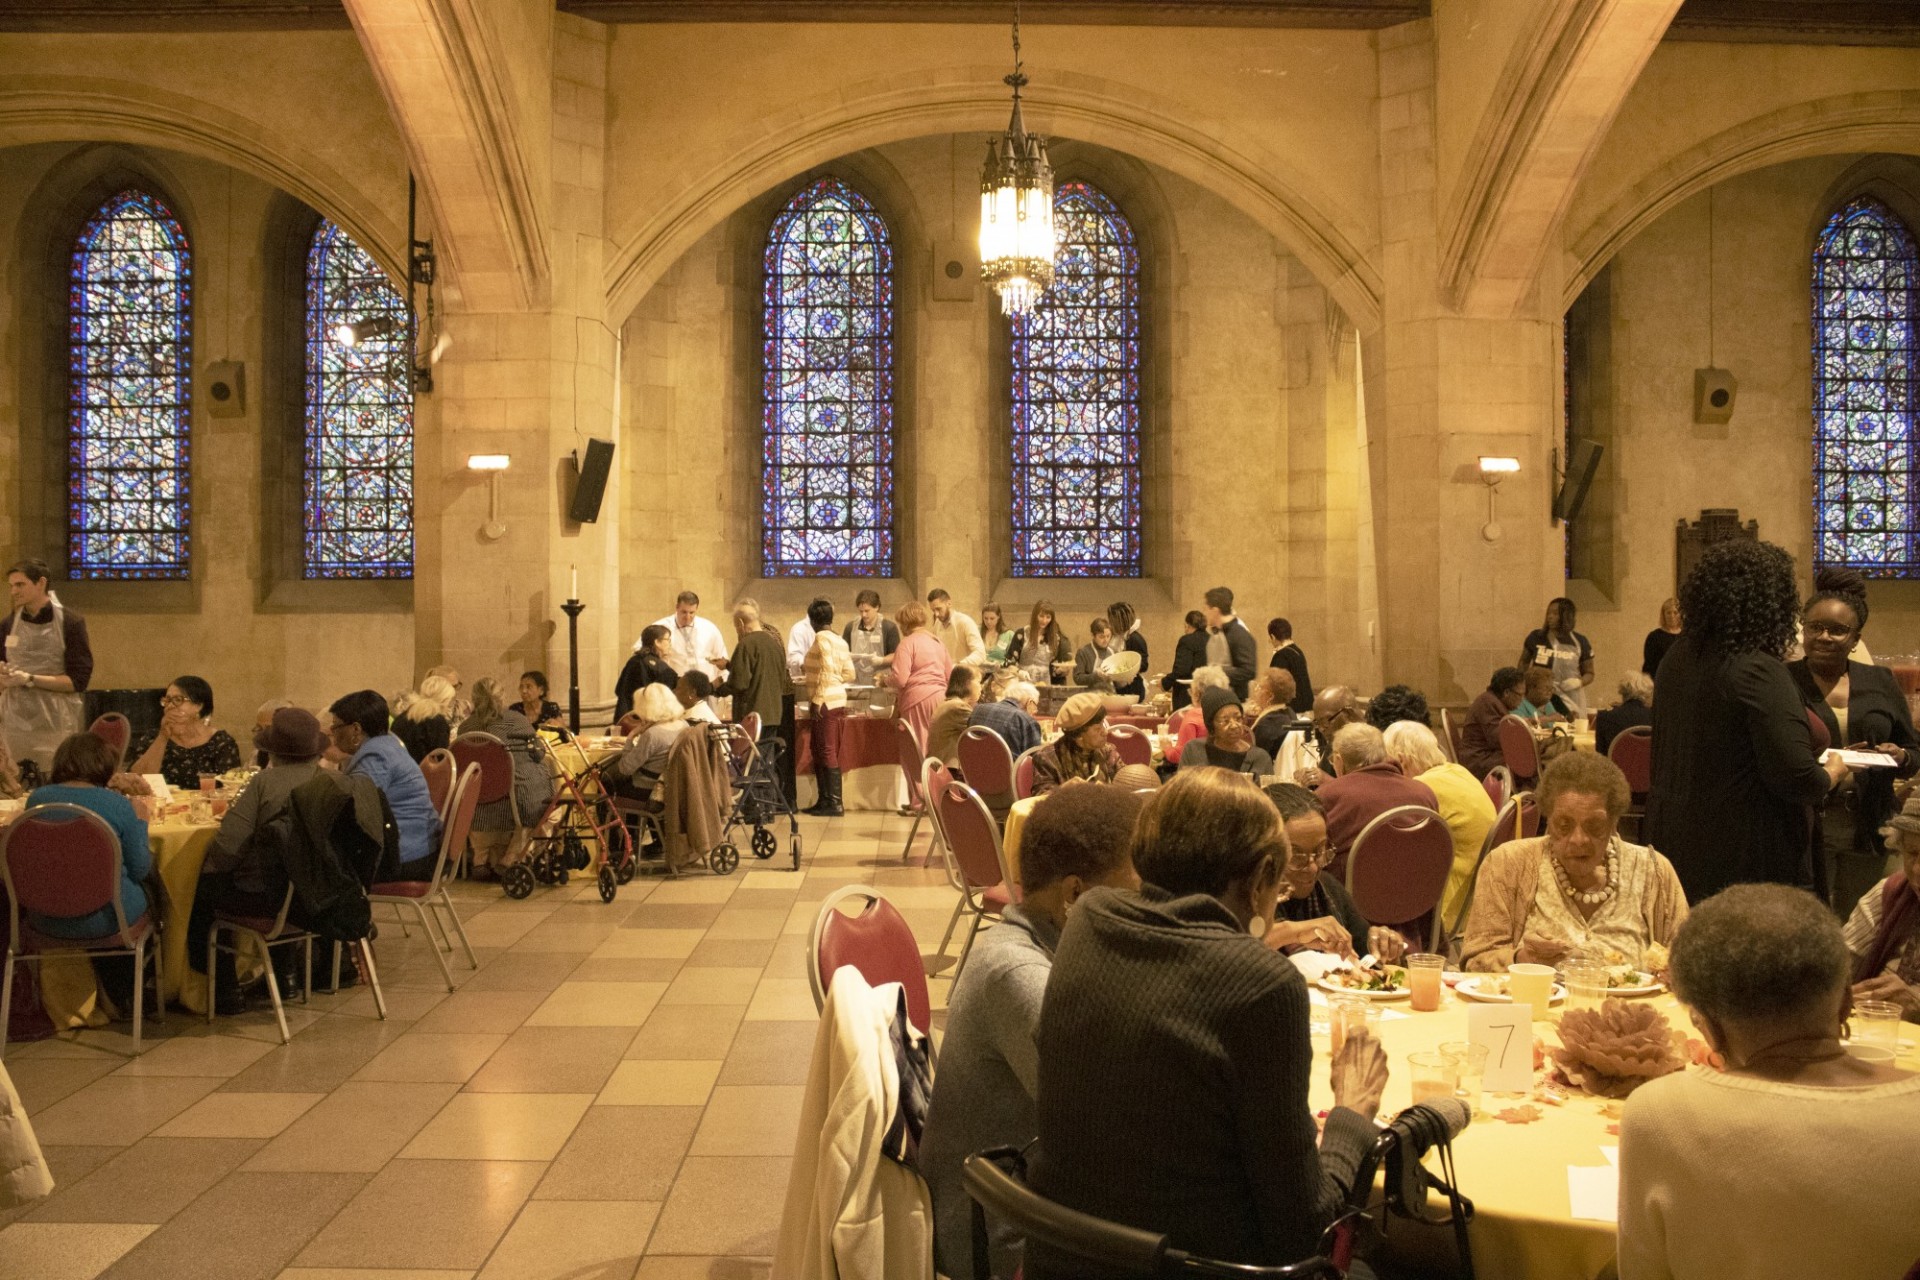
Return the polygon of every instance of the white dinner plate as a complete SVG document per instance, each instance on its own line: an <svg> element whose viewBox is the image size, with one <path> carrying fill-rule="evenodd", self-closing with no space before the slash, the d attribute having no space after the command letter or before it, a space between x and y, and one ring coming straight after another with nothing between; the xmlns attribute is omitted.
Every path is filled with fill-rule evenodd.
<svg viewBox="0 0 1920 1280"><path fill-rule="evenodd" d="M1486 976L1476 976L1463 979L1453 988L1459 996L1472 1001L1486 1003L1512 1003L1512 998L1505 993L1481 988ZM1553 985L1549 1005L1558 1005L1565 1001L1567 994L1565 986L1557 982Z"/></svg>
<svg viewBox="0 0 1920 1280"><path fill-rule="evenodd" d="M1352 989L1344 986L1335 978L1329 975L1321 977L1314 985L1331 994L1342 995L1358 995L1375 1002L1389 1002L1410 998L1410 989L1404 986L1391 991L1368 991ZM1407 981L1403 973L1402 982Z"/></svg>
<svg viewBox="0 0 1920 1280"><path fill-rule="evenodd" d="M1640 976L1648 978L1647 982L1639 985L1608 988L1604 994L1608 997L1639 997L1657 995L1667 990L1664 984L1654 980L1644 971L1635 971Z"/></svg>

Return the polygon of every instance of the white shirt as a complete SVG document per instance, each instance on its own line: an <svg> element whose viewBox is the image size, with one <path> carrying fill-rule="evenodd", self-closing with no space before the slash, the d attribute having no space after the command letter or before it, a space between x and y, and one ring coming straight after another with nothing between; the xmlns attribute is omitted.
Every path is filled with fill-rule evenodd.
<svg viewBox="0 0 1920 1280"><path fill-rule="evenodd" d="M957 610L950 610L948 621L943 624L936 618L931 618L929 629L948 651L951 661L956 665L979 666L985 659L985 646L977 624L967 615Z"/></svg>
<svg viewBox="0 0 1920 1280"><path fill-rule="evenodd" d="M814 642L816 631L809 618L803 616L789 631L786 643L786 660L790 680L799 681L803 676L805 659Z"/></svg>
<svg viewBox="0 0 1920 1280"><path fill-rule="evenodd" d="M678 674L685 674L690 670L698 670L717 682L721 674L713 659L728 658L728 649L718 626L707 618L696 615L690 627L681 627L675 614L671 614L655 623L669 630L670 648L665 661ZM636 640L635 649L640 647Z"/></svg>
<svg viewBox="0 0 1920 1280"><path fill-rule="evenodd" d="M720 717L710 704L712 699L695 701L692 707L686 710L684 718L689 722L702 722L716 725L722 723Z"/></svg>

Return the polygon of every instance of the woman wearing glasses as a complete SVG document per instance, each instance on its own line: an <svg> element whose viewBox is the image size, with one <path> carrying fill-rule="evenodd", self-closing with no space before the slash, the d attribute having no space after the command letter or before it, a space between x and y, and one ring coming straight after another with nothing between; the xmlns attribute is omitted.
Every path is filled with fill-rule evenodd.
<svg viewBox="0 0 1920 1280"><path fill-rule="evenodd" d="M1266 937L1267 945L1279 951L1314 950L1352 957L1356 952L1356 939L1365 941L1366 949L1386 964L1399 960L1406 949L1404 938L1394 929L1369 925L1357 909L1342 883L1324 870L1332 860L1323 806L1313 792L1299 785L1274 783L1265 788L1266 795L1280 813L1291 850L1284 868L1285 892Z"/></svg>
<svg viewBox="0 0 1920 1280"><path fill-rule="evenodd" d="M214 696L209 684L198 676L182 675L168 686L161 701L162 721L158 734L128 770L141 775L160 773L171 788L197 790L201 774L220 774L241 766L238 744L226 731L213 728L209 720L214 709Z"/></svg>

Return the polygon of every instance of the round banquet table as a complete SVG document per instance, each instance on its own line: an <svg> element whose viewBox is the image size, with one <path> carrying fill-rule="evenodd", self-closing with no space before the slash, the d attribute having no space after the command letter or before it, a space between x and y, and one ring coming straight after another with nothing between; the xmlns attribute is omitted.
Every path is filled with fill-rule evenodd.
<svg viewBox="0 0 1920 1280"><path fill-rule="evenodd" d="M1609 1162L1602 1148L1617 1148L1620 1139L1608 1127L1616 1124L1621 1104L1569 1091L1561 1106L1516 1095L1483 1094L1480 1115L1452 1144L1458 1188L1476 1207L1470 1233L1477 1274L1487 1280L1592 1280L1614 1257L1614 1223L1574 1219L1566 1170L1569 1166L1601 1167ZM1467 1038L1467 1002L1448 990L1437 1012L1411 1013L1406 1001L1382 1002L1382 1008L1404 1016L1383 1016L1377 1032L1389 1059L1389 1077L1380 1113L1388 1118L1408 1104L1410 1093L1408 1055ZM1314 1059L1310 1104L1317 1111L1332 1106L1325 995L1315 987L1312 1006ZM1388 1243L1420 1241L1451 1253L1451 1229L1419 1228L1397 1220L1388 1228ZM1684 1010L1671 995L1649 997L1673 1028L1698 1038ZM1527 1102L1542 1113L1533 1123L1513 1124L1492 1118L1494 1113ZM1904 1024L1900 1066L1920 1070L1911 1026ZM1550 1022L1535 1022L1535 1037L1557 1045L1557 1007Z"/></svg>
<svg viewBox="0 0 1920 1280"><path fill-rule="evenodd" d="M843 809L894 812L908 803L906 779L900 768L896 719L849 712L841 722L840 760ZM798 720L795 767L800 808L809 807L816 799L809 719Z"/></svg>
<svg viewBox="0 0 1920 1280"><path fill-rule="evenodd" d="M166 900L162 907L164 980L163 991L168 1000L198 1014L206 1011L206 978L188 966L186 928L198 885L201 867L219 823L196 824L181 818L150 822L148 832L156 872L166 888ZM95 984L92 966L83 954L50 955L42 964L42 1005L58 1030L105 1026L108 1020Z"/></svg>

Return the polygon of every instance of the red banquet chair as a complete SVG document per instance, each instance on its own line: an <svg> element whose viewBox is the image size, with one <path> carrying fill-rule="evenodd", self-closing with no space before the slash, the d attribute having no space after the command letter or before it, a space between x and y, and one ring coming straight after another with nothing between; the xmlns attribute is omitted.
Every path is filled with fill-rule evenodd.
<svg viewBox="0 0 1920 1280"><path fill-rule="evenodd" d="M1033 757L1043 748L1036 746L1023 752L1015 762L1014 777L1014 793L1017 800L1029 799L1033 796L1034 774Z"/></svg>
<svg viewBox="0 0 1920 1280"><path fill-rule="evenodd" d="M836 970L851 964L872 987L899 981L905 990L909 1019L922 1034L931 1034L931 1002L923 959L911 929L898 910L877 890L865 885L847 885L832 893L822 904L814 922L807 952L809 982L817 1010L821 1010ZM840 909L843 902L859 908L851 914Z"/></svg>
<svg viewBox="0 0 1920 1280"><path fill-rule="evenodd" d="M420 761L420 769L427 783L431 800L443 827L446 822L449 803L452 799L455 774L455 759L449 750L437 747Z"/></svg>
<svg viewBox="0 0 1920 1280"><path fill-rule="evenodd" d="M1500 745L1505 766L1509 771L1516 786L1523 789L1530 788L1538 781L1541 771L1538 743L1529 724L1516 715L1509 714L1501 718L1498 729Z"/></svg>
<svg viewBox="0 0 1920 1280"><path fill-rule="evenodd" d="M1369 922L1399 928L1404 934L1410 925L1425 924L1429 951L1439 948L1442 930L1437 910L1453 860L1451 833L1438 812L1416 804L1391 808L1370 821L1355 841L1347 859L1346 886L1358 912Z"/></svg>
<svg viewBox="0 0 1920 1280"><path fill-rule="evenodd" d="M518 811L512 754L500 738L486 732L469 732L452 739L451 751L457 770L463 777L469 765L477 765L480 771L477 804L484 805L506 800L512 818L515 844L519 843L525 831L525 821ZM464 864L467 851L464 844L453 851L455 869L460 869Z"/></svg>
<svg viewBox="0 0 1920 1280"><path fill-rule="evenodd" d="M969 726L959 740L957 754L961 773L968 785L989 802L989 808L993 809L997 803L1002 811L1012 803L1014 788L1014 759L1005 741L996 731L984 726Z"/></svg>
<svg viewBox="0 0 1920 1280"><path fill-rule="evenodd" d="M1634 726L1619 732L1609 745L1608 756L1623 772L1638 804L1651 789L1651 728L1647 726Z"/></svg>
<svg viewBox="0 0 1920 1280"><path fill-rule="evenodd" d="M926 797L920 790L919 783L925 753L919 738L911 726L903 720L895 720L897 758L906 784L909 808L913 811L913 822L902 850L902 862L908 859L921 822L927 811Z"/></svg>
<svg viewBox="0 0 1920 1280"><path fill-rule="evenodd" d="M1132 724L1115 724L1108 728L1108 743L1113 746L1123 762L1129 765L1152 765L1152 742L1146 731Z"/></svg>
<svg viewBox="0 0 1920 1280"><path fill-rule="evenodd" d="M1516 791L1511 771L1504 764L1494 766L1487 774L1482 782L1484 789L1497 809L1504 805Z"/></svg>
<svg viewBox="0 0 1920 1280"><path fill-rule="evenodd" d="M434 949L434 955L450 993L456 988L442 950L452 952L452 934L457 932L470 968L477 969L477 959L446 886L451 866L458 863L460 851L465 850L481 788L479 765L469 764L461 775L453 791L443 824L439 852L431 879L425 882L407 881L378 882L368 892L369 903L392 905L404 925L404 908L411 907ZM451 923L451 934L439 915L442 911Z"/></svg>
<svg viewBox="0 0 1920 1280"><path fill-rule="evenodd" d="M89 732L112 748L116 757L116 771L123 770L131 737L131 725L126 716L118 712L106 712L96 718L89 727Z"/></svg>
<svg viewBox="0 0 1920 1280"><path fill-rule="evenodd" d="M10 932L0 984L0 1058L4 1055L15 968L20 963L39 963L49 952L61 950L134 957L136 998L132 1012L132 1034L136 1053L142 1040L146 957L152 953L157 1018L164 1021L163 958L152 909L128 921L123 900L123 856L119 838L105 820L90 810L72 804L46 804L28 809L0 834L0 881L8 900ZM23 915L66 918L89 915L110 905L117 928L97 938L65 938L40 933Z"/></svg>
<svg viewBox="0 0 1920 1280"><path fill-rule="evenodd" d="M1005 907L1018 900L999 830L982 798L964 782L950 782L937 796L939 818L953 863L952 872L962 890L937 956L943 957L957 923L964 912L972 912L972 924L952 974L956 982L984 919L997 919Z"/></svg>

